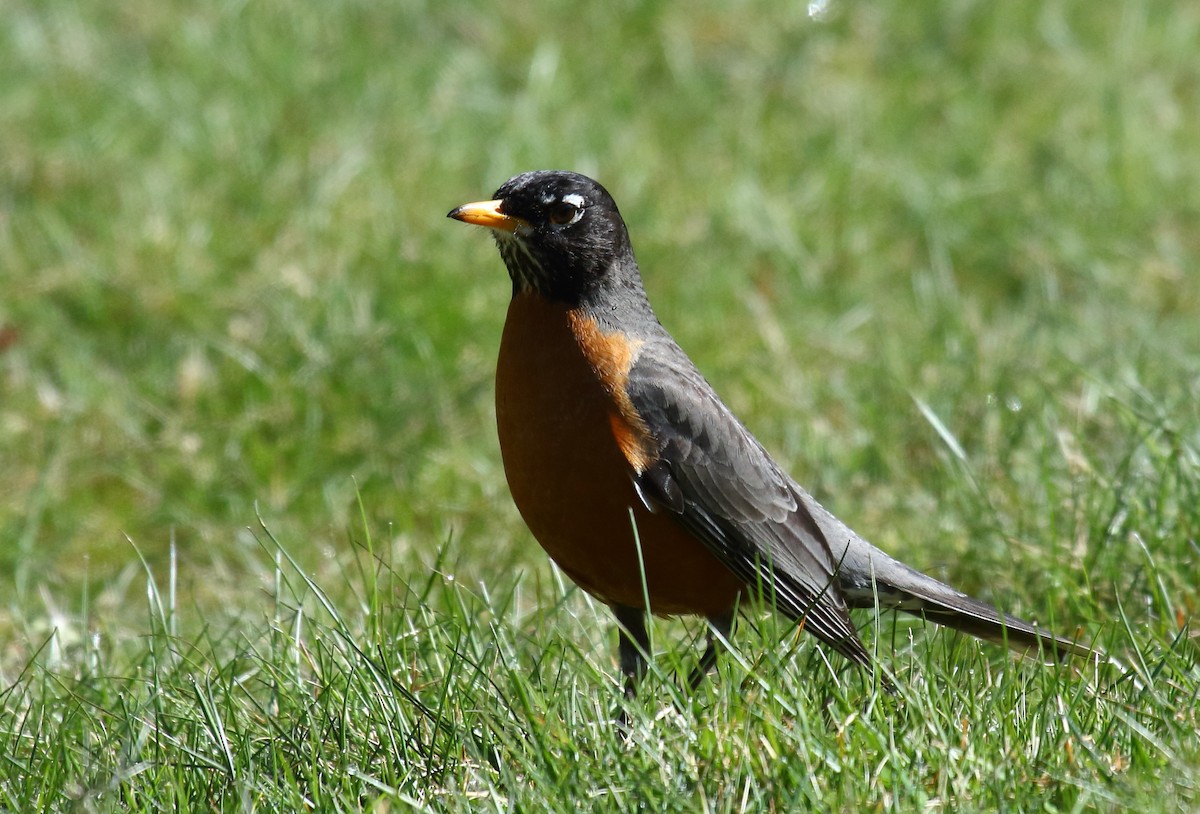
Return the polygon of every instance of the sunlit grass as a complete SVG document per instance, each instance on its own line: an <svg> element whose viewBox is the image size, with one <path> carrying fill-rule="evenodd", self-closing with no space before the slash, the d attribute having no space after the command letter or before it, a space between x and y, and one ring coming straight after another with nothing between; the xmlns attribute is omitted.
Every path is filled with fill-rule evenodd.
<svg viewBox="0 0 1200 814"><path fill-rule="evenodd" d="M233 809L664 810L1189 810L1198 804L1196 613L1200 580L1200 237L1200 70L1194 56L1200 13L1186 5L834 3L815 21L801 4L324 3L14 3L0 32L0 717L0 810ZM494 437L490 379L509 285L489 240L443 218L520 170L557 167L595 174L618 199L660 316L725 398L797 478L870 540L966 590L1101 646L1116 660L1096 671L1015 663L997 649L900 619L861 617L865 634L901 687L895 700L792 629L757 613L742 623L715 680L692 697L680 689L704 630L695 622L656 623L658 658L623 739L610 723L621 701L610 616L549 566L510 506Z"/></svg>

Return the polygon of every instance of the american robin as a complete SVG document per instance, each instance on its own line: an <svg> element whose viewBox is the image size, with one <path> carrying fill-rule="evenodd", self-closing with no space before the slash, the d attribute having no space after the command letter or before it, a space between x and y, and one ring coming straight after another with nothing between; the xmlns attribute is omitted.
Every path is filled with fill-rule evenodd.
<svg viewBox="0 0 1200 814"><path fill-rule="evenodd" d="M498 188L493 200L466 204L448 213L451 218L491 229L513 284L496 373L496 414L504 467L514 502L537 541L572 580L612 608L620 625L619 656L628 694L633 694L648 653L645 611L660 615L699 614L710 621L707 646L693 679L700 680L714 665L720 640L728 640L740 596L759 597L853 662L869 667L871 660L847 611L853 607L894 607L980 637L1051 656L1090 655L1093 651L970 597L890 557L853 532L790 478L724 403L655 316L644 289L625 225L609 192L591 178L564 171L536 171L515 176Z"/></svg>

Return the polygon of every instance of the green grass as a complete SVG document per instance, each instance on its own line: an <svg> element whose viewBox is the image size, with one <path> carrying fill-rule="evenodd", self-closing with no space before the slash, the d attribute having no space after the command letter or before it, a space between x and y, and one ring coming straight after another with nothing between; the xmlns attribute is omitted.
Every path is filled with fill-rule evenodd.
<svg viewBox="0 0 1200 814"><path fill-rule="evenodd" d="M1200 805L1200 670L1194 622L1200 600L1200 65L1200 7L1162 3L837 3L813 21L802 3L290 2L209 3L6 0L0 43L0 810L615 810L1193 810ZM610 724L621 702L610 616L551 569L509 503L493 431L490 379L509 285L490 241L443 216L523 169L559 167L595 174L620 201L661 319L765 444L834 511L891 553L1013 611L1094 640L1115 658L1095 672L1014 662L998 649L901 619L862 617L865 634L902 687L895 700L795 631L757 613L743 623L716 680L693 696L678 690L703 631L696 622L656 624L657 666L631 710L628 742Z"/></svg>

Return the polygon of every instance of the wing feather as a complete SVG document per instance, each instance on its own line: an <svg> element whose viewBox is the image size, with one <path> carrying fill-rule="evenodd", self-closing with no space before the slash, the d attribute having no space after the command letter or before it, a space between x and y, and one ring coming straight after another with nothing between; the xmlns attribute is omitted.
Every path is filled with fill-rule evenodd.
<svg viewBox="0 0 1200 814"><path fill-rule="evenodd" d="M671 513L748 586L793 619L801 620L806 629L856 662L868 665L870 660L857 635L835 576L837 565L824 535L805 505L798 487L717 396L703 377L673 343L646 344L629 374L627 389L632 404L649 429L658 447L658 460L638 477L638 490Z"/></svg>

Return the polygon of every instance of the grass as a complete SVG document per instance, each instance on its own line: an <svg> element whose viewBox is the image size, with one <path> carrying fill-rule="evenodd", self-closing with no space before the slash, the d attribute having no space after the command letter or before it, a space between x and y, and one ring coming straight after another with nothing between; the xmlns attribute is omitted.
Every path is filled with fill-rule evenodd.
<svg viewBox="0 0 1200 814"><path fill-rule="evenodd" d="M177 3L7 0L0 42L0 610L0 810L804 810L1190 810L1200 805L1199 670L1193 621L1200 603L1200 237L1200 70L1194 57L1200 14L1185 4L834 4L817 20L801 4L545 3ZM714 681L692 697L677 689L703 631L695 622L656 624L657 668L630 709L633 737L624 741L609 722L620 701L610 617L548 566L508 501L492 427L491 376L508 285L490 242L443 217L452 206L487 195L511 173L543 166L597 175L620 201L660 316L733 407L802 483L875 543L970 592L1094 641L1116 659L1095 672L1014 663L997 649L900 619L862 617L865 634L902 687L897 700L767 615L751 616Z"/></svg>

